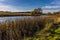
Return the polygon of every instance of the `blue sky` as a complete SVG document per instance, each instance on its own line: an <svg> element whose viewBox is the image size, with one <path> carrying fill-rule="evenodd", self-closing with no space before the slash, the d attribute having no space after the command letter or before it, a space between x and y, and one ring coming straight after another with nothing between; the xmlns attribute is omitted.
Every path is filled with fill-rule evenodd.
<svg viewBox="0 0 60 40"><path fill-rule="evenodd" d="M18 11L30 11L35 9L36 8L42 8L43 10L43 12L52 12L59 11L60 9L60 0L0 0L0 11L15 11L13 12Z"/></svg>

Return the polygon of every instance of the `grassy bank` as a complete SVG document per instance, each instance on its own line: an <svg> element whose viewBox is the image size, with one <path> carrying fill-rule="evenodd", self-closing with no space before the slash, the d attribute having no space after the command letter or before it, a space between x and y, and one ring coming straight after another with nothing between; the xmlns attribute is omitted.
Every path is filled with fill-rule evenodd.
<svg viewBox="0 0 60 40"><path fill-rule="evenodd" d="M55 31L58 32L59 30L58 28L60 28L59 26L55 28L56 25L60 25L60 24L56 24L56 23L54 23L54 19L51 18L40 18L39 16L38 18L33 18L33 19L29 18L29 19L19 20L18 18L17 20L14 21L7 21L0 24L0 40L48 40L48 39L50 40L51 37L51 40L57 35L54 33L54 34L51 33L55 32ZM54 37L52 38L52 36ZM52 31L51 30L52 30ZM59 35L59 34L58 34ZM54 36L53 36L54 35Z"/></svg>

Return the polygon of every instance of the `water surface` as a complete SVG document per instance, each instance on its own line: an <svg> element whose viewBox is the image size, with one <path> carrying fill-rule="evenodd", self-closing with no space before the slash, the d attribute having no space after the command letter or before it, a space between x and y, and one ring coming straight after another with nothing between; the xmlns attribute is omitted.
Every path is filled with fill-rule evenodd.
<svg viewBox="0 0 60 40"><path fill-rule="evenodd" d="M40 15L42 16L19 16L7 17L0 17L0 22L3 22L7 20L12 21L18 19L25 19L30 18L41 17L49 17L45 15Z"/></svg>

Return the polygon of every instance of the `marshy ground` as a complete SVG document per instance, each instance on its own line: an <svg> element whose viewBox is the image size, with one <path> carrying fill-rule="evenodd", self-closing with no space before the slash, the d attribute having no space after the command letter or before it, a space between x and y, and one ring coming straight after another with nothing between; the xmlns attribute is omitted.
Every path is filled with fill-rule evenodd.
<svg viewBox="0 0 60 40"><path fill-rule="evenodd" d="M60 17L54 16L53 17L51 16L49 17L36 17L32 19L30 18L22 20L16 19L18 20L10 21L6 21L0 24L0 40L60 40Z"/></svg>

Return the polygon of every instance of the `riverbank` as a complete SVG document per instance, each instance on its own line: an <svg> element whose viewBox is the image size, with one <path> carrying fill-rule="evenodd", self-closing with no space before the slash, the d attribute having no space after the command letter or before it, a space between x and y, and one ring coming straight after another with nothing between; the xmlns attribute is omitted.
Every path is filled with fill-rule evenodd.
<svg viewBox="0 0 60 40"><path fill-rule="evenodd" d="M40 17L39 16L34 18L23 19L24 20L17 19L13 21L10 21L8 20L0 24L0 38L1 40L23 40L24 39L24 40L27 40L29 37L32 37L33 39L34 40L34 38L39 37L39 38L44 38L42 37L43 35L41 35L41 33L45 33L45 31L47 31L46 33L48 34L48 31L50 32L49 30L51 29L51 27L53 27L52 29L56 27L53 27L53 24L57 24L60 23L57 19L60 19L56 16L56 17ZM41 35L41 36L39 37L39 35ZM51 26L50 24L52 24ZM40 34L38 35L38 34ZM44 37L45 38L45 36ZM58 21L58 22L57 22ZM60 24L59 24L60 25ZM50 26L49 25L50 25ZM44 34L45 35L45 34ZM37 35L38 35L38 36ZM50 37L50 36L49 36ZM31 39L31 38L30 38ZM38 38L37 39L38 39Z"/></svg>

